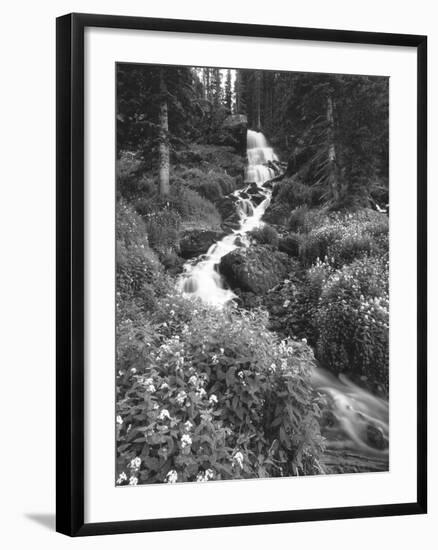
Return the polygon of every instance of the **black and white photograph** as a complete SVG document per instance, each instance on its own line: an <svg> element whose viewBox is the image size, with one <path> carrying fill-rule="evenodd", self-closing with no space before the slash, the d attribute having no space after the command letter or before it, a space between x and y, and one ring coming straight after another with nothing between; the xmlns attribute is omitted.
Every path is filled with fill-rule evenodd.
<svg viewBox="0 0 438 550"><path fill-rule="evenodd" d="M387 471L389 462L389 203L388 166L389 78L383 76L270 71L266 70L117 63L116 68L117 103L116 184L116 481L117 486L356 473Z"/></svg>

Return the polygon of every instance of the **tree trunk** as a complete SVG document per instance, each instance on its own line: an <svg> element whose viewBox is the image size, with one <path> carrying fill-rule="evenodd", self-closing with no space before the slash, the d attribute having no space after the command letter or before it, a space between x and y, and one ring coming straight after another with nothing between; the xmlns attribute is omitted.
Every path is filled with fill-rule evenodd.
<svg viewBox="0 0 438 550"><path fill-rule="evenodd" d="M169 142L168 119L167 89L164 77L163 70L160 70L160 91L161 95L159 117L159 191L161 196L167 196L169 193Z"/></svg>
<svg viewBox="0 0 438 550"><path fill-rule="evenodd" d="M261 91L262 93L261 87L262 89L261 80L261 75L260 71L256 71L256 118L257 116L256 121L257 131L261 131Z"/></svg>
<svg viewBox="0 0 438 550"><path fill-rule="evenodd" d="M237 68L236 72L235 89L235 96L236 102L235 107L237 115L242 113L242 87L241 70Z"/></svg>
<svg viewBox="0 0 438 550"><path fill-rule="evenodd" d="M334 109L332 96L329 94L327 97L327 112L328 134L328 150L329 172L329 182L333 199L338 202L340 197L339 188L339 182L337 165L337 161L335 141Z"/></svg>

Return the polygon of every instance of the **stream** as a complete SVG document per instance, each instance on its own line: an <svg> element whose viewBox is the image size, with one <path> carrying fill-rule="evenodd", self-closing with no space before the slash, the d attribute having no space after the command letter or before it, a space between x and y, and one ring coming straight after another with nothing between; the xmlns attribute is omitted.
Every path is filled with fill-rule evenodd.
<svg viewBox="0 0 438 550"><path fill-rule="evenodd" d="M320 393L325 404L323 411L321 426L322 432L326 439L326 452L321 463L326 473L388 470L389 453L389 407L388 402L359 387L341 375L338 379L320 366L312 372L312 383L316 391ZM250 247L249 233L254 229L263 225L262 218L270 203L272 191L264 184L278 175L272 167L278 159L262 133L248 130L247 139L247 162L244 187L232 193L236 200L236 207L239 218L239 227L210 247L206 254L185 264L183 273L177 283L179 290L188 297L196 297L213 306L222 308L236 297L219 272L218 267L222 257L240 246Z"/></svg>

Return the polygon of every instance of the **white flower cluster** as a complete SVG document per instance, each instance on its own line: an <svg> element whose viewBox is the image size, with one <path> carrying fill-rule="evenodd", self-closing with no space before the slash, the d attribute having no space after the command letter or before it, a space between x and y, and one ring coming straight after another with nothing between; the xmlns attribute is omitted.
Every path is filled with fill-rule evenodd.
<svg viewBox="0 0 438 550"><path fill-rule="evenodd" d="M183 434L181 438L181 445L182 449L183 449L190 446L192 443L192 439L190 435L188 434Z"/></svg>
<svg viewBox="0 0 438 550"><path fill-rule="evenodd" d="M127 476L125 472L122 472L119 476L116 482L119 485L125 481L127 481Z"/></svg>
<svg viewBox="0 0 438 550"><path fill-rule="evenodd" d="M213 479L214 475L214 474L213 470L209 469L208 469L204 471L206 472L199 472L196 478L196 481L199 482L207 482L212 479Z"/></svg>
<svg viewBox="0 0 438 550"><path fill-rule="evenodd" d="M167 483L172 483L170 484L176 483L177 479L178 479L178 475L176 471L177 470L171 470L167 473L165 481Z"/></svg>
<svg viewBox="0 0 438 550"><path fill-rule="evenodd" d="M240 468L243 468L243 462L244 458L242 452L238 451L233 455L232 462L232 464L235 465L237 464Z"/></svg>
<svg viewBox="0 0 438 550"><path fill-rule="evenodd" d="M141 460L139 457L135 457L137 458L132 459L130 463L130 466L131 470L135 470L135 471L139 469L141 464Z"/></svg>
<svg viewBox="0 0 438 550"><path fill-rule="evenodd" d="M146 387L146 391L150 392L151 393L155 393L156 389L153 383L153 379L151 378L145 378L143 382Z"/></svg>
<svg viewBox="0 0 438 550"><path fill-rule="evenodd" d="M170 419L170 415L168 410L166 409L162 409L159 414L158 417L160 420Z"/></svg>
<svg viewBox="0 0 438 550"><path fill-rule="evenodd" d="M179 405L183 405L187 397L187 395L185 391L183 390L181 391L180 391L176 397L176 401Z"/></svg>

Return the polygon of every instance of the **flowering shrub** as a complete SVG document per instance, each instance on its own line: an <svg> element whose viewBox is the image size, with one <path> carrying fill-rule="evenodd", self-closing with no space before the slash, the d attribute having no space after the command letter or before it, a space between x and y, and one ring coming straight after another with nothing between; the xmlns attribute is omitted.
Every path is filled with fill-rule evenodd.
<svg viewBox="0 0 438 550"><path fill-rule="evenodd" d="M321 448L321 441L317 419L318 407L310 387L309 377L313 359L312 351L302 342L282 341L266 329L267 315L260 312L219 311L175 296L168 296L162 303L153 319L154 327L159 341L149 347L149 353L144 355L141 367L125 374L124 383L118 385L119 391L117 411L118 455L118 484L185 481L280 476L319 472L317 459Z"/></svg>
<svg viewBox="0 0 438 550"><path fill-rule="evenodd" d="M313 347L316 343L319 335L316 319L321 293L325 283L333 271L333 267L327 262L317 261L315 265L308 269L302 276L284 280L268 297L267 307L270 313L270 328L286 336L291 336L301 339L305 338Z"/></svg>
<svg viewBox="0 0 438 550"><path fill-rule="evenodd" d="M335 372L349 372L357 376L362 376L388 389L389 333L388 263L384 260L363 258L334 272L324 285L321 295L316 319L319 332L317 354L323 365Z"/></svg>
<svg viewBox="0 0 438 550"><path fill-rule="evenodd" d="M327 217L322 225L318 225L309 232L302 240L300 250L300 258L305 266L309 266L319 259L324 260L327 256L333 264L339 267L356 259L366 256L380 256L388 251L388 219L386 215L364 209L351 214L333 213Z"/></svg>

